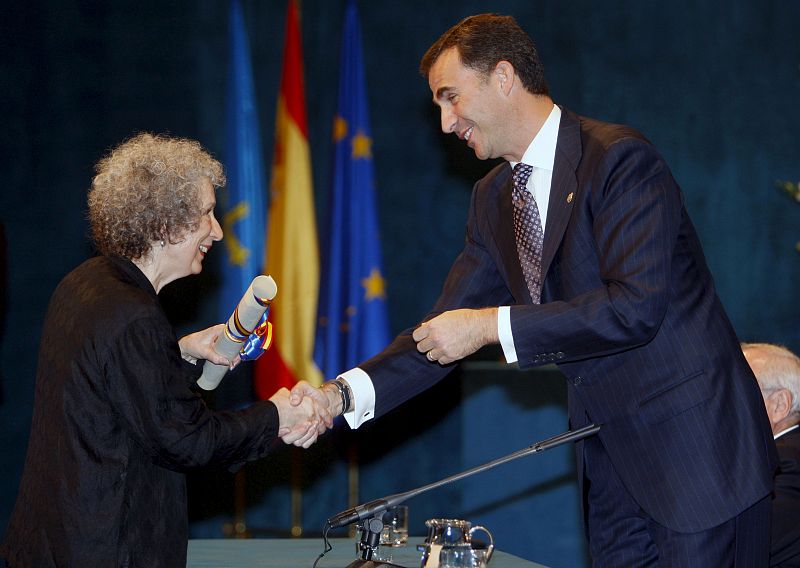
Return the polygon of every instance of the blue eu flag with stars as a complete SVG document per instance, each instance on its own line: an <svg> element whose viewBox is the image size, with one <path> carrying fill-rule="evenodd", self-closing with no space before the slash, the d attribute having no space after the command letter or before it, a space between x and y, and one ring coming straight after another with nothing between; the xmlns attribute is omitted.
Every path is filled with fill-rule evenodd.
<svg viewBox="0 0 800 568"><path fill-rule="evenodd" d="M317 328L315 342L315 359L325 378L329 379L376 354L388 344L390 338L386 302L386 282L383 275L379 231L377 218L371 132L370 132L359 19L354 1L349 1L346 10L340 61L340 72L337 113L334 119L333 136L334 151L328 212L321 238L321 256L322 260Z"/></svg>

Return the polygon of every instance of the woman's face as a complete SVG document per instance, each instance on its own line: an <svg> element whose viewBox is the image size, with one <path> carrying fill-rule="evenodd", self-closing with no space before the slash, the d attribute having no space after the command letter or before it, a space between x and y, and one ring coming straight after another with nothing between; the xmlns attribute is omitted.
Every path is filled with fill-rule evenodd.
<svg viewBox="0 0 800 568"><path fill-rule="evenodd" d="M199 274L202 270L202 263L205 256L211 248L213 243L222 239L223 233L220 225L214 216L214 208L216 204L214 187L206 177L200 183L199 197L202 204L202 211L198 226L195 230L187 233L175 244L166 243L164 251L166 264L173 273L172 280L192 274Z"/></svg>

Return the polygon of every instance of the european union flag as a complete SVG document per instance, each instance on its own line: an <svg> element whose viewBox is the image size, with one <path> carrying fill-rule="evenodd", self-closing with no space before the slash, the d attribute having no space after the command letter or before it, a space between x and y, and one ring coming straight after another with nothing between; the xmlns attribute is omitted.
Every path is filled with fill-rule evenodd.
<svg viewBox="0 0 800 568"><path fill-rule="evenodd" d="M340 75L337 112L333 127L334 156L332 178L326 227L321 240L322 269L320 283L318 322L315 344L315 359L325 378L329 379L377 353L390 342L386 304L386 283L383 276L379 232L377 221L372 146L363 63L360 26L355 1L347 4L340 60Z"/></svg>
<svg viewBox="0 0 800 568"><path fill-rule="evenodd" d="M222 270L222 287L220 299L221 321L226 321L255 276L261 273L264 254L265 224L265 199L266 185L248 41L239 0L231 0L229 27L230 53L229 80L227 102L227 149L225 158L227 185L223 198L223 213L221 218L224 234L225 261Z"/></svg>

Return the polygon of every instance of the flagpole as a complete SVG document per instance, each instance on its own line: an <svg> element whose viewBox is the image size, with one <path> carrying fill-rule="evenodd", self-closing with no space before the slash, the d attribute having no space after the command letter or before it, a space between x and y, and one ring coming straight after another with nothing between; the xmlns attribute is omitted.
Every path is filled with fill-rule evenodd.
<svg viewBox="0 0 800 568"><path fill-rule="evenodd" d="M302 482L302 453L299 448L293 447L291 451L290 481L291 485L291 537L296 538L301 537L303 533L302 522L302 505L303 501Z"/></svg>
<svg viewBox="0 0 800 568"><path fill-rule="evenodd" d="M359 448L357 439L354 435L350 435L348 447L348 506L351 508L356 506L360 502L359 489L360 478L359 461ZM349 530L351 538L355 537L356 526L352 525Z"/></svg>
<svg viewBox="0 0 800 568"><path fill-rule="evenodd" d="M246 525L246 489L247 485L246 478L246 468L244 467L234 475L234 523L233 527L234 531L234 538L244 539L252 537Z"/></svg>

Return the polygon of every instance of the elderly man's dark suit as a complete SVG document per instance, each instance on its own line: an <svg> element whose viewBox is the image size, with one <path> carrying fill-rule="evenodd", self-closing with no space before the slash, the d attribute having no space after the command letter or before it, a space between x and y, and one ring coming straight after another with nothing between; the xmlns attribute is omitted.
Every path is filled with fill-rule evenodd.
<svg viewBox="0 0 800 568"><path fill-rule="evenodd" d="M568 379L570 423L575 428L591 422L603 424L599 437L630 494L655 521L677 532L695 532L719 525L765 497L771 490L775 448L757 384L741 353L735 333L718 298L696 234L683 205L681 192L660 155L639 133L627 127L598 122L562 110L545 231L543 266L546 275L541 305L532 304L519 263L513 230L511 166L501 163L474 186L464 248L452 268L431 317L445 310L510 305L514 341L521 368L555 361ZM359 366L371 376L376 391L376 415L382 414L433 384L448 372L416 351L408 329L379 355Z"/></svg>
<svg viewBox="0 0 800 568"><path fill-rule="evenodd" d="M800 567L800 429L796 429L781 436L775 441L780 459L780 469L775 478L772 521L772 537L770 561L770 566L791 567Z"/></svg>

